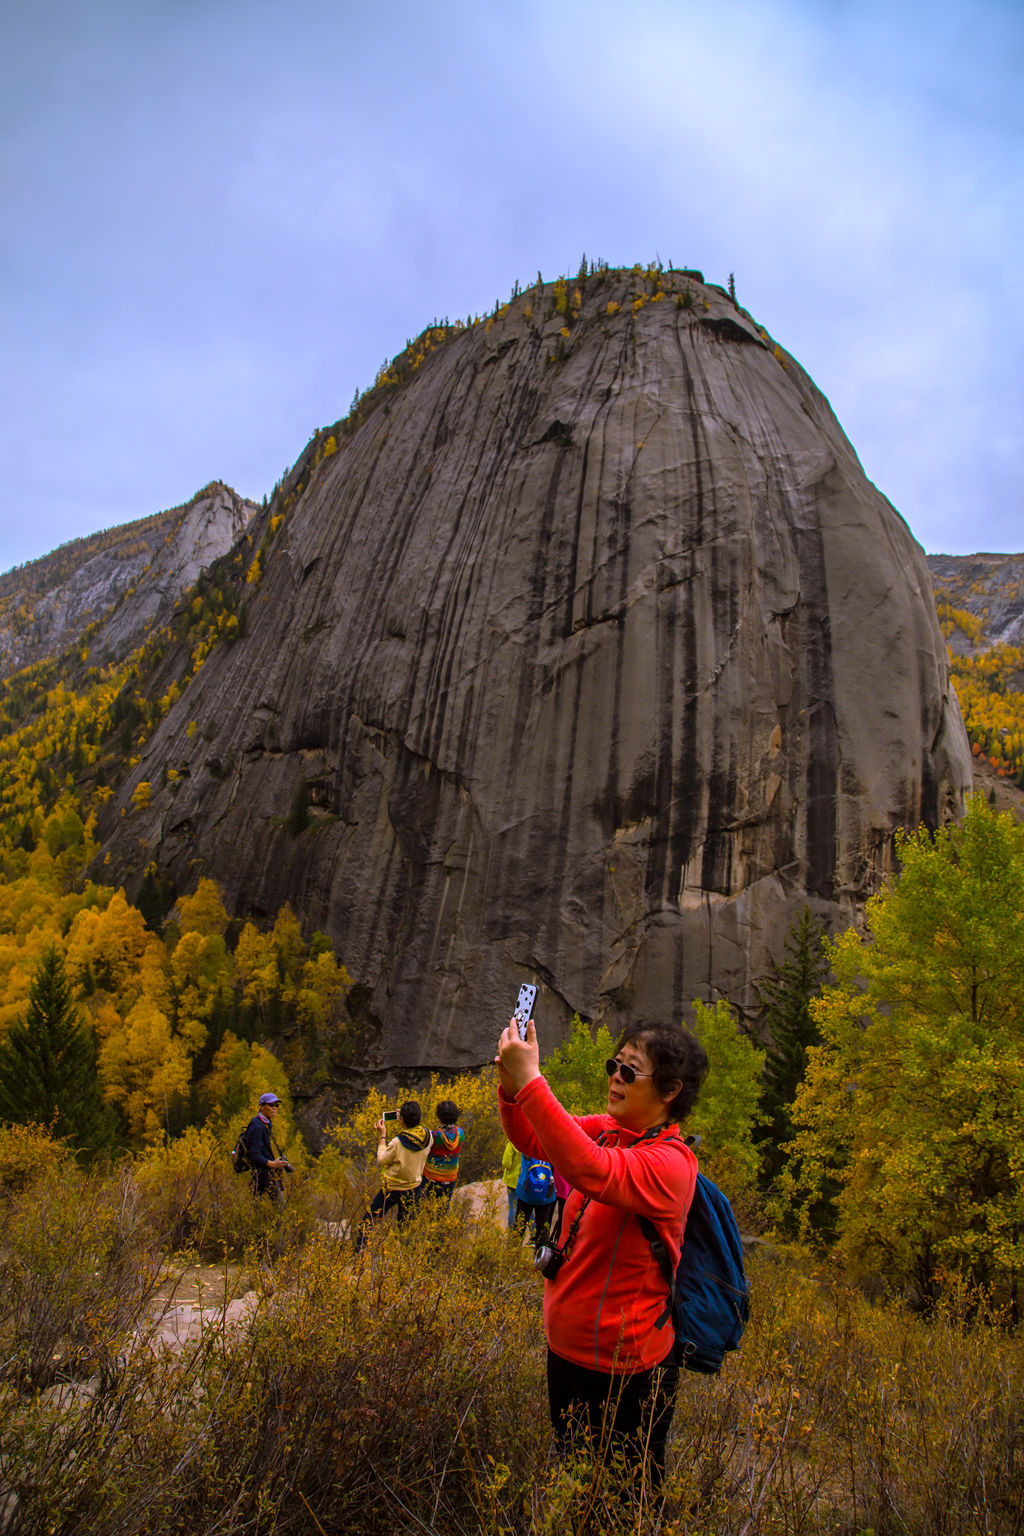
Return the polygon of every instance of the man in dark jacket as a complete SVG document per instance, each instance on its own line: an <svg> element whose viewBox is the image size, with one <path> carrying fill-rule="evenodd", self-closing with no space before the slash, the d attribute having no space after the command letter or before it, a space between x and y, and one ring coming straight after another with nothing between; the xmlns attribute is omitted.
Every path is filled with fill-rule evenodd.
<svg viewBox="0 0 1024 1536"><path fill-rule="evenodd" d="M245 1135L246 1154L253 1171L254 1195L259 1196L267 1192L275 1200L281 1191L280 1170L291 1168L286 1158L278 1157L272 1142L271 1128L281 1101L273 1092L265 1092L260 1096L258 1112L249 1123Z"/></svg>

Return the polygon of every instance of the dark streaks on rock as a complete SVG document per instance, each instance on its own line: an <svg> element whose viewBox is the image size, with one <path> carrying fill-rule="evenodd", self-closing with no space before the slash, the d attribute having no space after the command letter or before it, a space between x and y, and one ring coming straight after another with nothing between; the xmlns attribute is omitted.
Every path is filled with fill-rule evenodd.
<svg viewBox="0 0 1024 1536"><path fill-rule="evenodd" d="M697 310L647 301L634 313L632 274L588 280L567 341L548 293L533 291L441 348L314 470L266 558L244 645L216 650L202 668L202 696L182 696L101 822L111 877L135 881L139 836L185 890L199 867L216 874L234 911L276 911L287 898L309 926L326 930L359 987L375 1031L367 1070L485 1061L527 972L545 986L538 1012L551 1044L575 1008L591 1020L688 1012L693 998L726 995L742 1005L801 905L847 919L888 868L895 825L955 813L971 768L921 554L899 517L867 481L824 399L791 358L781 364L724 295L690 277ZM300 768L322 824L295 838L282 828ZM180 767L174 793L157 788L164 761ZM154 784L148 808L129 808L138 780ZM204 772L214 725L216 757L231 773Z"/></svg>

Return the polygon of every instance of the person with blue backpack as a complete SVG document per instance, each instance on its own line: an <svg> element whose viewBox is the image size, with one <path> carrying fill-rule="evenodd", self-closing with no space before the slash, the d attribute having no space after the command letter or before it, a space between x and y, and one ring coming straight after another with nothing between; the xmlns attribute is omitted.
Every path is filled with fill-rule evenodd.
<svg viewBox="0 0 1024 1536"><path fill-rule="evenodd" d="M499 1044L499 1109L506 1135L525 1157L549 1160L571 1184L557 1244L541 1248L536 1260L545 1278L544 1310L549 1408L558 1449L565 1452L582 1429L602 1457L620 1451L657 1493L664 1475L666 1440L674 1408L679 1368L668 1281L679 1263L685 1224L697 1184L697 1159L678 1128L696 1102L708 1068L706 1053L693 1035L676 1025L636 1023L623 1030L609 1063L607 1112L575 1117L565 1111L541 1074L536 1029L531 1019L524 1041L514 1024L503 1032ZM648 1223L662 1252L656 1252L642 1223Z"/></svg>
<svg viewBox="0 0 1024 1536"><path fill-rule="evenodd" d="M532 1220L534 1231L534 1244L537 1248L546 1241L556 1208L556 1192L553 1172L550 1164L546 1160L522 1155L516 1189L515 1225L522 1229L528 1229Z"/></svg>

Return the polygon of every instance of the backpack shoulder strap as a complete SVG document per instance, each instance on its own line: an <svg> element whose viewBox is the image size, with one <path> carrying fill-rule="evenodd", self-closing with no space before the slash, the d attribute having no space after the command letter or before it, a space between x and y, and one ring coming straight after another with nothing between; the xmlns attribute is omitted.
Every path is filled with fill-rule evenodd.
<svg viewBox="0 0 1024 1536"><path fill-rule="evenodd" d="M666 1246L656 1226L648 1217L638 1214L638 1222L645 1237L649 1243L669 1290L668 1304L655 1326L662 1328L672 1315L679 1295L676 1272L673 1266ZM664 1142L676 1142L684 1146L691 1146L691 1138L683 1138L675 1131L664 1138Z"/></svg>
<svg viewBox="0 0 1024 1536"><path fill-rule="evenodd" d="M654 1326L662 1328L672 1315L678 1295L676 1274L664 1242L653 1222L646 1216L638 1215L638 1221L642 1231L650 1246L669 1289L669 1299L665 1310Z"/></svg>

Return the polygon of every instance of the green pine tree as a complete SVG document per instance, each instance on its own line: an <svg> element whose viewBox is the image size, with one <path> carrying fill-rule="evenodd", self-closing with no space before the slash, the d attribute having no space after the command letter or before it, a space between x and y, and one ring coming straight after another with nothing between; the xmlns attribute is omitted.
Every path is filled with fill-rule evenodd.
<svg viewBox="0 0 1024 1536"><path fill-rule="evenodd" d="M0 1120L23 1124L35 1122L50 1128L56 1136L66 1139L86 1158L111 1147L116 1126L111 1112L102 1100L97 1070L97 1048L93 1033L79 1022L61 952L53 945L41 956L31 985L26 1019L15 1024L0 1044Z"/></svg>
<svg viewBox="0 0 1024 1536"><path fill-rule="evenodd" d="M792 1105L807 1068L807 1048L820 1042L820 1031L810 1011L811 1001L818 996L829 974L829 965L824 948L826 926L805 907L800 917L791 925L784 942L784 958L774 964L771 971L757 989L764 1011L761 1022L769 1038L763 1074L759 1118L753 1137L760 1145L763 1177L769 1184L775 1180L786 1159L780 1149L793 1138Z"/></svg>

